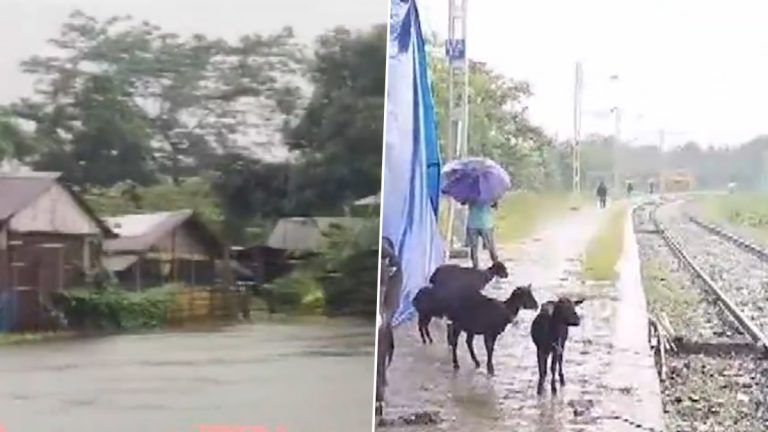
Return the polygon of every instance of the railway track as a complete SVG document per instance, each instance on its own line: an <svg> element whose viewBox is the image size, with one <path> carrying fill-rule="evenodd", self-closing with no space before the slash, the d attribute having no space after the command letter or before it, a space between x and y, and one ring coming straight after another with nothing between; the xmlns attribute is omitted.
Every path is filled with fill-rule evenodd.
<svg viewBox="0 0 768 432"><path fill-rule="evenodd" d="M677 258L681 260L694 276L698 278L717 300L720 305L726 310L764 355L768 356L768 339L763 328L754 322L747 313L734 302L722 287L721 287L701 268L684 248L681 243L664 225L657 216L658 205L651 209L650 217L656 232L661 236L665 243L673 252ZM692 216L686 215L687 219L707 232L725 240L746 251L753 254L762 260L768 262L768 252L751 243L720 228Z"/></svg>
<svg viewBox="0 0 768 432"><path fill-rule="evenodd" d="M760 288L753 283L749 290L740 290L743 285L748 285L755 273L768 282L768 265L744 241L738 242L735 236L725 237L726 231L710 225L706 227L674 205L682 199L677 197L671 201L641 205L633 216L642 263L643 277L650 314L672 321L670 337L672 349L664 358L664 348L657 338L654 348L659 371L666 430L672 432L768 432L768 364L765 360L768 318L760 320L760 310L749 303L760 303L756 294ZM764 303L768 311L768 296Z"/></svg>

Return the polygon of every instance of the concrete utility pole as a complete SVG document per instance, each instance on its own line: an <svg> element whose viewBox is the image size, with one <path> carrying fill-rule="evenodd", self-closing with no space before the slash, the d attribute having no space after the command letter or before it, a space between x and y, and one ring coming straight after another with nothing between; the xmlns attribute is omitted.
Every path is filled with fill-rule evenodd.
<svg viewBox="0 0 768 432"><path fill-rule="evenodd" d="M614 115L614 136L612 153L613 169L613 178L614 192L618 193L620 189L619 180L619 173L620 169L619 164L619 157L620 133L621 111L619 106L618 89L616 86L614 90L615 94L615 104L611 111ZM608 78L613 82L618 84L619 76L614 74Z"/></svg>
<svg viewBox="0 0 768 432"><path fill-rule="evenodd" d="M465 157L467 152L468 130L468 104L469 64L466 52L466 28L467 0L449 0L449 35L446 44L446 55L449 61L449 107L450 125L448 149L449 149L448 160ZM456 203L451 199L449 203L448 228L448 247L446 252L449 256L454 247L454 243L457 236L462 240L464 230L457 230L454 226L456 222ZM464 209L459 209L459 221L463 224L466 218Z"/></svg>
<svg viewBox="0 0 768 432"><path fill-rule="evenodd" d="M619 149L621 137L620 132L621 112L620 107L616 106L611 109L614 114L614 141L612 154L613 166L613 181L615 193L620 190L619 179L620 168L619 153Z"/></svg>
<svg viewBox="0 0 768 432"><path fill-rule="evenodd" d="M575 195L579 195L581 191L580 141L581 117L581 104L582 82L582 66L580 62L576 62L575 76L573 117L574 134L572 152L572 190Z"/></svg>

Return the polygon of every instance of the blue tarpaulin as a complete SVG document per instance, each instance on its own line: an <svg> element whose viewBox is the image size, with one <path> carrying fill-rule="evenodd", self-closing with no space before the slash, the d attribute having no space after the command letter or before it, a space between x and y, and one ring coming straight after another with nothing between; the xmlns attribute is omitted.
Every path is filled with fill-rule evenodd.
<svg viewBox="0 0 768 432"><path fill-rule="evenodd" d="M435 115L429 81L424 39L420 28L418 12L415 1L391 0L387 100L386 134L383 188L383 204L382 235L390 238L393 242L403 267L403 288L400 308L395 317L395 325L410 318L413 314L412 299L418 290L426 284L430 275L443 260L443 243L438 230L437 220L440 180L440 159L435 120Z"/></svg>

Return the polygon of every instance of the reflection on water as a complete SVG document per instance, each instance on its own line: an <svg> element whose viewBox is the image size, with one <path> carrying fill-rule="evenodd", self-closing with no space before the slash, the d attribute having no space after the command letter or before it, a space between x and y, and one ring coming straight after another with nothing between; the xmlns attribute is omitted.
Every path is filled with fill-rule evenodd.
<svg viewBox="0 0 768 432"><path fill-rule="evenodd" d="M40 430L91 432L132 432L136 430L164 432L192 432L200 424L255 426L262 425L270 430L283 425L287 431L362 431L370 429L372 418L374 330L373 323L330 319L285 319L226 327L195 326L178 331L81 339L0 349L0 371L3 375L3 389L0 393L0 424L9 432Z"/></svg>

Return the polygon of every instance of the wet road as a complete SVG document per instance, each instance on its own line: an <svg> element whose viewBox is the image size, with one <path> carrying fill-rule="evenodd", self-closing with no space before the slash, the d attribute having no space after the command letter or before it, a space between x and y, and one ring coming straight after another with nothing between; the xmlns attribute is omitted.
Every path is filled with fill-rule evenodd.
<svg viewBox="0 0 768 432"><path fill-rule="evenodd" d="M470 431L505 432L623 431L625 425L600 417L614 412L618 399L635 391L609 378L614 362L618 363L614 341L618 295L613 285L588 285L581 281L581 255L602 217L595 210L589 209L570 215L562 221L541 232L537 236L514 247L502 248L501 254L512 274L508 280L491 282L485 293L500 299L505 298L514 286L531 282L537 299L542 302L564 295L589 298L580 309L582 325L572 330L564 358L566 386L554 399L547 390L541 399L536 396L537 371L535 351L528 332L535 313L523 310L499 339L494 356L496 377L487 377L484 366L476 370L473 366L462 337L459 346L459 361L462 368L457 374L453 373L443 322L433 321L431 326L435 344L424 347L418 337L416 322L408 322L397 329L396 338L398 344L389 375L387 418L395 418L422 411L437 412L442 420L438 425L422 426L395 425L377 428L382 432ZM485 351L480 342L475 345L481 363L485 363Z"/></svg>
<svg viewBox="0 0 768 432"><path fill-rule="evenodd" d="M373 352L374 333L372 323L326 319L312 322L300 321L262 322L213 330L130 335L0 348L0 425L8 432L44 431L49 432L197 432L201 424L264 426L270 432L282 425L287 432L369 431L372 420Z"/></svg>

